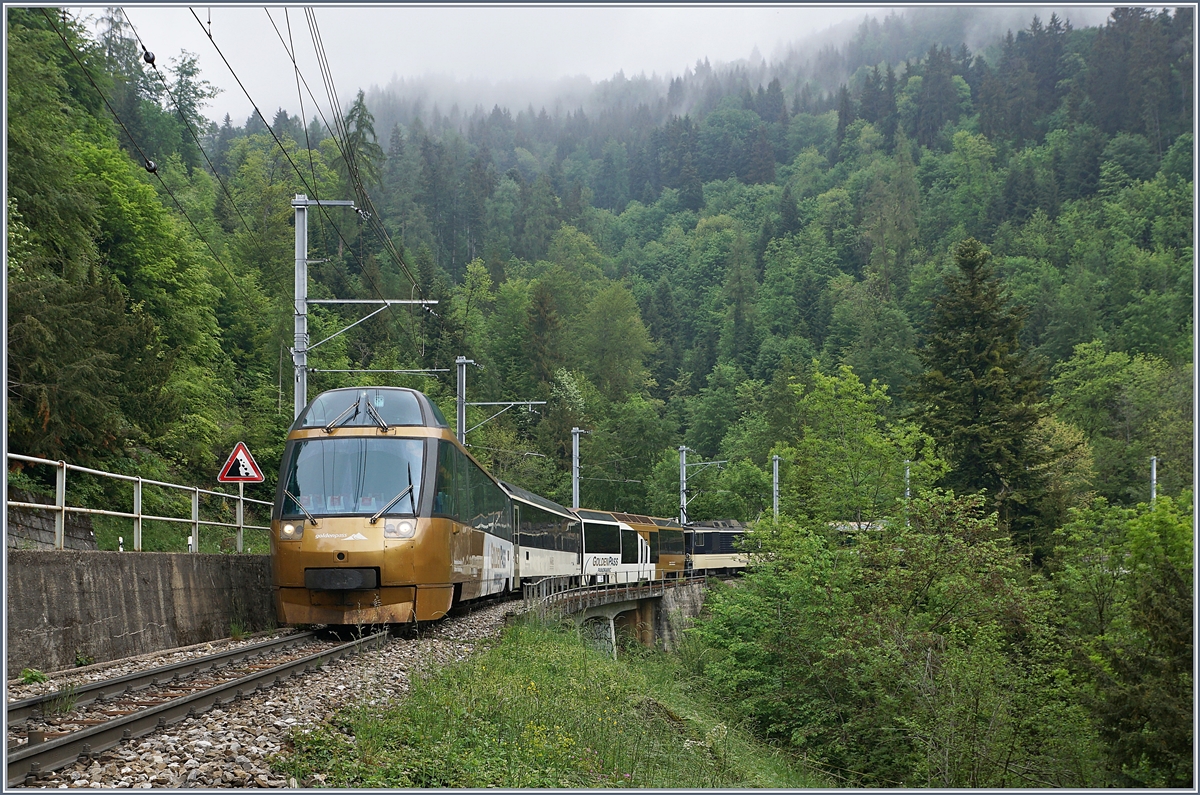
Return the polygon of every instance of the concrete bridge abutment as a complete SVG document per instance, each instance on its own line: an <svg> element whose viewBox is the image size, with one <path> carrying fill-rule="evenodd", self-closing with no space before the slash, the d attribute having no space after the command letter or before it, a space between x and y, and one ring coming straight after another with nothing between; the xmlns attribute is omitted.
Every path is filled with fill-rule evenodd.
<svg viewBox="0 0 1200 795"><path fill-rule="evenodd" d="M657 595L589 605L570 614L578 629L599 649L616 657L621 636L630 638L647 647L673 651L678 648L683 632L693 619L699 615L703 604L704 584L703 580L673 585Z"/></svg>

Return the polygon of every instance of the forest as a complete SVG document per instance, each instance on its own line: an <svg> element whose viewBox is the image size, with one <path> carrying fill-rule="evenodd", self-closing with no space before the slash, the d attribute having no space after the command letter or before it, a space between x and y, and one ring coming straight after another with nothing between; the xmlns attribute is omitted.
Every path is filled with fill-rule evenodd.
<svg viewBox="0 0 1200 795"><path fill-rule="evenodd" d="M718 589L697 632L696 670L728 690L734 716L851 784L878 786L1192 786L1193 9L1118 8L1097 28L1035 17L972 53L962 32L971 9L919 9L865 21L847 42L776 62L698 63L674 78L616 77L596 85L586 108L448 108L375 86L310 117L266 107L240 124L203 115L214 92L192 52L149 61L120 9L105 11L98 34L61 10L8 8L7 380L9 452L209 487L232 444L245 440L273 482L291 421L293 196L355 200L360 213L330 208L309 217L312 298L437 300L429 309L393 306L312 352L315 370L446 369L440 376L311 372L308 391L373 383L421 388L454 418L454 358L469 357L468 401L547 401L543 407L507 411L468 434L469 451L499 478L568 504L572 427L580 427L582 506L678 516L679 446L701 467L689 473L689 519L734 518L750 524L757 563L739 588ZM324 339L366 314L351 305L311 307L311 338ZM9 484L37 490L42 472L9 468ZM780 517L772 517L772 457L780 458ZM471 407L469 429L493 412Z"/></svg>

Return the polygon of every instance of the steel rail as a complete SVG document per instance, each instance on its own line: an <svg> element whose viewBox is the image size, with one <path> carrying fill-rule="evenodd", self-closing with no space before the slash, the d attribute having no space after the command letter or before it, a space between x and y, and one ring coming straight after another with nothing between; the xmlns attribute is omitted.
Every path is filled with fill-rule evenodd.
<svg viewBox="0 0 1200 795"><path fill-rule="evenodd" d="M9 787L24 783L32 786L40 772L59 769L81 758L88 759L127 740L143 736L204 712L211 708L235 702L260 688L267 688L307 670L381 644L389 635L384 631L328 649L189 695L62 737L35 745L26 745L10 750L7 757L6 782Z"/></svg>
<svg viewBox="0 0 1200 795"><path fill-rule="evenodd" d="M83 706L100 699L115 695L128 694L166 681L177 675L194 674L242 661L247 658L305 643L316 637L316 633L311 631L288 635L262 642L129 674L43 695L12 702L7 705L7 726L12 726L39 712L46 713L42 706L59 699L71 699L76 706Z"/></svg>

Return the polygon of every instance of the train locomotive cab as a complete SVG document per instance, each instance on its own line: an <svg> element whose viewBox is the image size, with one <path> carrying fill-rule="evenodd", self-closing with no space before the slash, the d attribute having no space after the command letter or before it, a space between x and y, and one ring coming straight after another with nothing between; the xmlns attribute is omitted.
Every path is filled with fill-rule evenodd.
<svg viewBox="0 0 1200 795"><path fill-rule="evenodd" d="M513 587L513 541L511 500L456 441L443 415L424 394L411 389L374 387L331 390L314 398L290 429L281 467L271 529L273 583L278 617L282 623L344 625L400 624L441 618L457 599L467 600Z"/></svg>
<svg viewBox="0 0 1200 795"><path fill-rule="evenodd" d="M689 569L727 575L743 569L747 566L748 557L741 549L746 530L744 526L736 520L728 519L694 523L687 528L687 550Z"/></svg>

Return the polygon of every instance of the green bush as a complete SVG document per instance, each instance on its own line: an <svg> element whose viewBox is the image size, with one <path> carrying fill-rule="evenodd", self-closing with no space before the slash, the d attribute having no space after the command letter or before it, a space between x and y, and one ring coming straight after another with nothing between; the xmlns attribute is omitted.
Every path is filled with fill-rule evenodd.
<svg viewBox="0 0 1200 795"><path fill-rule="evenodd" d="M707 646L700 670L735 716L752 721L757 730L828 766L830 773L855 786L999 787L1006 786L1086 786L1103 783L1100 745L1083 704L1081 684L1068 673L1069 653L1054 625L1055 598L1029 570L983 509L983 497L936 493L912 501L909 525L897 520L877 531L861 533L855 545L843 546L822 527L782 523L774 530L756 531L768 553L738 587L715 591L708 605L711 615L691 632Z"/></svg>

